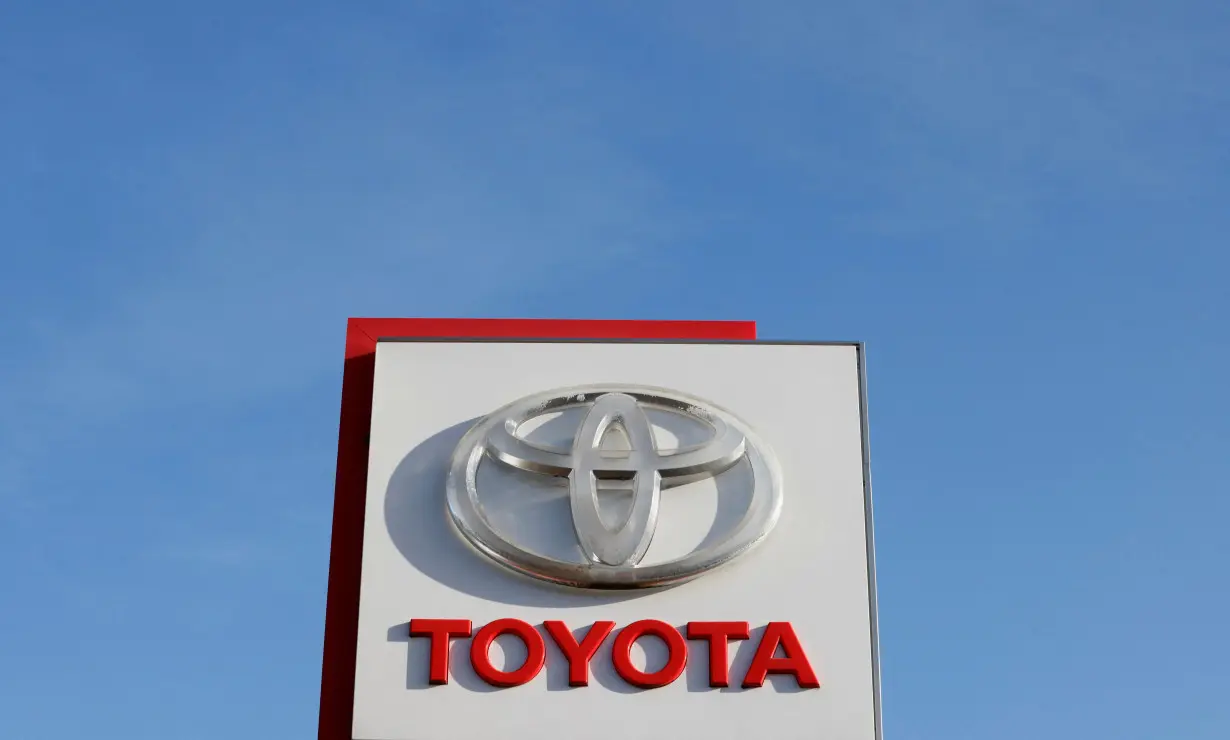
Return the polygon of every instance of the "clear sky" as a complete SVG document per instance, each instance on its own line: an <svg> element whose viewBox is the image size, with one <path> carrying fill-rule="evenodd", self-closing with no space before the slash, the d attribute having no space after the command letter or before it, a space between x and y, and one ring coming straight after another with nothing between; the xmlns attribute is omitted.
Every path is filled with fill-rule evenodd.
<svg viewBox="0 0 1230 740"><path fill-rule="evenodd" d="M1230 735L1230 534L1230 288L1230 3L1207 2L808 2L201 2L10 0L0 12L0 519L0 738L248 739L314 737L345 317L349 315L756 319L764 339L860 339L868 342L886 727L888 740L1223 740Z"/></svg>

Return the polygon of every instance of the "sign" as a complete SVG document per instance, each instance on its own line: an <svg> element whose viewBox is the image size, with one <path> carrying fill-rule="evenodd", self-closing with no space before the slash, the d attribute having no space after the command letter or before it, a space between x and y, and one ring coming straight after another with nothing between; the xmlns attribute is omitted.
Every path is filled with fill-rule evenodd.
<svg viewBox="0 0 1230 740"><path fill-rule="evenodd" d="M759 736L880 740L879 688L862 346L851 343L782 343L751 341L754 325L725 322L441 322L352 320L348 342L321 708L321 740L537 739L659 737L688 733L713 738Z"/></svg>

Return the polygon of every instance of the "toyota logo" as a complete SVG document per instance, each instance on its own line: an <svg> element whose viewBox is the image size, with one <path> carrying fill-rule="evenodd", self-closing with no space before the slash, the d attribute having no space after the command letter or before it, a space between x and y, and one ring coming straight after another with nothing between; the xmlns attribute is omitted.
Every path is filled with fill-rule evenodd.
<svg viewBox="0 0 1230 740"><path fill-rule="evenodd" d="M680 392L646 386L608 384L568 388L527 396L486 416L465 434L454 453L446 483L450 518L461 536L480 552L500 564L522 574L561 585L593 589L628 589L657 587L684 582L732 560L761 542L775 526L782 507L782 477L772 452L743 420L712 403ZM553 558L521 548L497 532L485 516L478 484L480 464L504 465L543 478L544 482L566 483L579 556L575 562ZM665 563L642 564L657 528L660 497L672 487L721 475L745 460L750 468L752 490L747 508L725 539ZM708 433L706 441L673 449L659 449L647 410L677 414L702 424ZM568 448L553 447L527 440L522 432L528 421L575 408L584 414ZM603 521L598 498L610 489L631 492L631 507L625 520L614 527ZM603 445L609 434L617 430L622 432L627 448L613 451Z"/></svg>

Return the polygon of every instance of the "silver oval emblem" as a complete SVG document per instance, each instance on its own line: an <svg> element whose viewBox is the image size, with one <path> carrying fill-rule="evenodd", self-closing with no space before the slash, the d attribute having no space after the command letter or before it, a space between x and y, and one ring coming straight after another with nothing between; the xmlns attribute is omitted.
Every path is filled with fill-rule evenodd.
<svg viewBox="0 0 1230 740"><path fill-rule="evenodd" d="M539 579L580 588L609 589L647 588L684 582L731 560L763 540L775 525L782 506L782 480L775 458L750 427L731 413L702 399L660 388L611 384L568 388L536 394L511 403L480 420L461 440L453 455L447 480L448 508L457 531L476 549L508 568ZM485 459L526 472L566 481L574 531L580 555L576 563L549 557L519 547L498 533L485 516L478 489L478 469ZM665 489L720 475L745 459L750 469L752 490L747 510L723 540L666 563L642 564L657 526L660 499ZM646 409L680 414L704 425L709 433L706 441L672 450L659 450ZM584 415L567 450L531 442L519 434L523 426L535 418L580 407ZM604 521L599 505L600 491L613 487L631 493L631 506L624 520L613 524ZM612 451L603 447L608 435L618 431L624 436L623 449Z"/></svg>

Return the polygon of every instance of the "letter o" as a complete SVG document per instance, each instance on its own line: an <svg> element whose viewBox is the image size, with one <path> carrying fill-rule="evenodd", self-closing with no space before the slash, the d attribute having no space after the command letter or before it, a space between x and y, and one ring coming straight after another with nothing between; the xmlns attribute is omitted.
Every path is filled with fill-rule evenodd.
<svg viewBox="0 0 1230 740"><path fill-rule="evenodd" d="M613 664L618 674L629 684L644 689L659 688L667 685L678 679L685 669L687 658L687 644L682 635L672 626L659 620L641 620L630 624L619 632L613 644L612 653ZM636 668L632 662L630 652L635 641L645 635L658 636L667 646L667 662L661 669L653 673L646 673Z"/></svg>
<svg viewBox="0 0 1230 740"><path fill-rule="evenodd" d="M475 673L485 682L493 686L506 688L525 684L534 679L544 666L546 650L544 640L534 627L521 620L507 618L493 621L480 629L473 637L470 648L470 660ZM490 661L489 650L491 643L502 634L514 634L524 643L527 649L526 659L520 667L512 671L503 671L496 668Z"/></svg>

